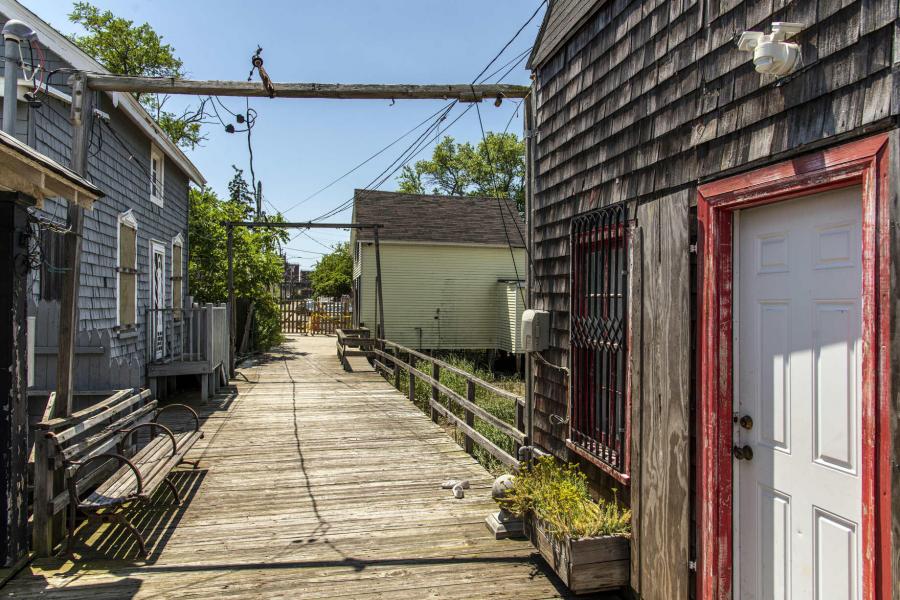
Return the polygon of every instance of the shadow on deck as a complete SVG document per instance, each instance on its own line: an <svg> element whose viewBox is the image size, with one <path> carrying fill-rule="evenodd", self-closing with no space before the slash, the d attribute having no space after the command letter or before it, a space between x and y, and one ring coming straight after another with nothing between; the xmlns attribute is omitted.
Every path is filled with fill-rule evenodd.
<svg viewBox="0 0 900 600"><path fill-rule="evenodd" d="M565 597L563 588L525 541L495 541L484 526L484 517L495 508L490 496L491 476L399 392L372 371L344 372L334 353L334 338L298 337L243 371L229 394L219 394L200 410L206 436L188 456L200 460L200 469L175 476L185 501L181 508L165 508L166 498L135 513L135 523L148 540L149 560L140 561L129 537L116 527L102 526L83 531L75 560L43 559L35 561L2 589L4 596L19 598L89 598L93 600L139 598L517 598ZM457 501L439 482L451 478L471 480L466 498Z"/></svg>

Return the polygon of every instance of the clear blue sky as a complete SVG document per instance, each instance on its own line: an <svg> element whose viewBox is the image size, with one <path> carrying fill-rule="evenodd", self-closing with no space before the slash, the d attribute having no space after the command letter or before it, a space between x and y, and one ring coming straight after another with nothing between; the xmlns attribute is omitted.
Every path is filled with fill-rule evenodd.
<svg viewBox="0 0 900 600"><path fill-rule="evenodd" d="M95 4L138 23L149 22L175 49L190 77L201 79L246 79L250 67L249 56L261 44L265 65L274 81L358 83L469 83L538 7L540 0L340 0L322 1L258 0L254 2L231 0L94 0ZM439 109L444 102L417 100L397 101L392 107L389 101L265 99L250 100L260 116L252 133L256 176L263 181L265 198L277 209L285 211L371 155ZM246 135L225 133L220 126L205 128L209 141L188 154L216 191L223 193L235 164L249 174ZM315 218L350 198L354 188L367 186L418 135L418 131L326 191L285 214L288 219L300 221ZM307 268L333 243L348 239L348 233L340 230L315 230L310 233L319 243L302 234L289 244L288 257ZM72 3L65 0L22 0L29 8L66 34L78 31L66 18ZM486 130L503 130L517 105L507 100L499 109L485 101L480 107ZM475 110L471 110L447 132L459 141L477 142L481 136ZM533 44L542 14L538 15L494 65L498 67ZM530 77L523 64L514 69L504 82L527 84ZM521 134L521 111L514 119L509 130ZM223 99L236 112L243 108L244 100ZM349 209L330 220L350 221ZM464 104L449 114L446 124L464 109ZM395 189L392 177L380 189ZM431 149L425 149L419 157L429 156Z"/></svg>

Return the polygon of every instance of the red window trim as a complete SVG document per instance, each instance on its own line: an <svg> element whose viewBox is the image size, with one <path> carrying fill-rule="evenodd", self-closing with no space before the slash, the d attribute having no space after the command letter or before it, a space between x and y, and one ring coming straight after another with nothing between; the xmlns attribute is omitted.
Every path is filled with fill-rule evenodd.
<svg viewBox="0 0 900 600"><path fill-rule="evenodd" d="M888 134L881 134L698 187L700 314L698 324L699 357L698 456L697 496L699 521L698 594L699 600L731 599L733 552L732 513L732 251L732 218L735 210L853 185L862 185L863 234L862 247L863 287L863 390L862 459L863 513L863 597L867 600L890 600L891 591L891 543L890 322L890 223L888 177Z"/></svg>
<svg viewBox="0 0 900 600"><path fill-rule="evenodd" d="M632 323L629 317L624 338L625 352L623 359L625 366L624 397L623 405L625 434L623 442L621 471L604 461L582 445L572 440L572 418L574 407L573 401L575 393L574 385L568 386L567 403L567 412L569 420L565 442L567 449L624 485L628 485L630 480L631 436L631 399L632 379L630 353L631 353ZM576 244L595 242L613 238L621 238L625 247L625 261L627 266L629 254L632 250L633 240L633 229L631 220L613 227L606 227L601 231L579 233L577 241L572 235L572 254L577 251ZM573 301L576 294L576 283L573 272L569 282ZM624 310L630 316L632 298L629 292ZM569 351L569 367L573 377L575 366L572 362L573 351ZM625 284L627 290L631 285L631 275L629 272Z"/></svg>

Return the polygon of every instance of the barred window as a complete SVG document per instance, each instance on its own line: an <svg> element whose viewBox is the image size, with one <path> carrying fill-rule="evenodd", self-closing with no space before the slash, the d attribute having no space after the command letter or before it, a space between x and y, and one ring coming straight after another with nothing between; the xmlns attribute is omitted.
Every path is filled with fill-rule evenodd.
<svg viewBox="0 0 900 600"><path fill-rule="evenodd" d="M571 237L571 265L572 271L571 320L572 386L570 404L570 429L567 445L578 454L588 459L621 480L627 480L628 429L627 360L627 262L628 242L627 209L624 204L616 204L575 217L572 222Z"/></svg>

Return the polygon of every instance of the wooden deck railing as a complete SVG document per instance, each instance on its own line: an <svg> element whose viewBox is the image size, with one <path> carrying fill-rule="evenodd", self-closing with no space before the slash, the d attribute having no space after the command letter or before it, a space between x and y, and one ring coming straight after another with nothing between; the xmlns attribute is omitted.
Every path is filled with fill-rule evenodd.
<svg viewBox="0 0 900 600"><path fill-rule="evenodd" d="M525 428L525 399L436 358L393 342L381 339L372 339L371 343L367 340L354 354L366 354L371 358L376 369L391 378L395 387L401 389L401 372L406 372L410 400L415 401L416 380L422 381L432 388L428 403L433 421L437 421L441 416L458 429L464 437L464 449L470 454L474 454L475 445L513 470L518 470L519 461L516 456L520 447L528 444ZM515 404L515 424L508 423L476 403L476 398L478 387L488 393L505 399ZM476 429L476 418L482 420L507 437L511 442L513 454L502 448ZM463 378L466 383L465 395L439 381L441 372L451 372ZM339 332L338 343L338 354L343 357L347 356L347 342L359 342L346 335L342 338ZM423 371L419 366L422 361L430 366L430 373ZM447 399L446 406L442 401L442 397Z"/></svg>
<svg viewBox="0 0 900 600"><path fill-rule="evenodd" d="M147 324L148 364L163 364L175 362L201 362L208 363L211 369L227 362L229 347L227 305L223 304L208 304L181 309L169 308L147 310Z"/></svg>

